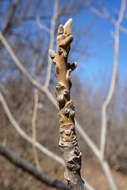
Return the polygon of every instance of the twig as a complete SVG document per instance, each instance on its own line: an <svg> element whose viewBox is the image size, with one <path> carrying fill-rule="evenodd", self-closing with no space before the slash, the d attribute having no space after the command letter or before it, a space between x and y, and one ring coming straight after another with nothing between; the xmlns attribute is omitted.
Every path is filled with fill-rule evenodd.
<svg viewBox="0 0 127 190"><path fill-rule="evenodd" d="M102 125L101 132L101 140L100 144L101 154L102 159L104 159L104 153L106 140L107 128L107 108L110 103L114 93L116 84L118 64L118 60L119 44L119 37L120 25L122 21L124 14L126 2L126 0L122 0L121 5L121 7L119 15L118 20L115 25L115 31L114 38L115 42L114 47L114 56L113 71L111 80L110 87L108 94L102 106L102 122L101 127Z"/></svg>
<svg viewBox="0 0 127 190"><path fill-rule="evenodd" d="M27 71L21 63L12 49L7 41L4 37L2 33L1 32L0 30L0 40L1 40L3 44L6 48L12 58L14 62L18 68L28 79L36 88L40 89L40 91L45 92L46 90L47 89L35 80L34 79Z"/></svg>
<svg viewBox="0 0 127 190"><path fill-rule="evenodd" d="M68 189L66 184L61 181L59 181L56 179L54 179L49 176L45 173L41 171L41 172L39 171L32 165L27 161L23 159L18 155L8 148L4 146L1 143L0 146L0 155L4 156L4 157L14 165L19 168L31 175L35 178L41 182L46 184L47 185L51 187L56 187L54 188L66 190Z"/></svg>
<svg viewBox="0 0 127 190"><path fill-rule="evenodd" d="M72 100L70 97L71 82L70 77L70 73L75 69L77 64L75 62L71 65L67 62L70 49L70 45L73 39L72 33L71 30L72 19L70 19L65 23L64 27L63 25L59 25L58 29L57 44L57 50L56 54L53 50L50 49L49 52L52 59L55 64L55 73L57 80L56 89L56 93L57 101L59 106L59 110L58 114L60 118L59 121L59 126L60 136L59 145L62 151L65 162L65 171L64 176L68 183L68 187L72 190L83 190L85 189L85 185L84 181L81 176L80 172L81 166L81 155L82 155L79 148L76 134L75 129L75 110L73 105Z"/></svg>
<svg viewBox="0 0 127 190"><path fill-rule="evenodd" d="M42 29L47 32L50 33L49 27L48 29L45 25L44 26L41 22L40 24L40 17L38 16L37 15L36 20L37 24L40 29Z"/></svg>
<svg viewBox="0 0 127 190"><path fill-rule="evenodd" d="M109 12L108 12L104 9L103 8L104 11L103 12L98 10L97 8L90 6L89 9L90 11L98 16L107 20L113 24L114 24L115 26L117 21L111 16ZM121 31L126 34L127 34L127 29L125 27L121 26L119 28L120 32Z"/></svg>
<svg viewBox="0 0 127 190"><path fill-rule="evenodd" d="M19 2L19 0L13 0L13 2L11 4L9 11L8 16L5 22L4 27L2 31L2 32L4 35L7 31L8 33L8 29L9 30L12 23L12 20L17 6Z"/></svg>
<svg viewBox="0 0 127 190"><path fill-rule="evenodd" d="M49 49L52 49L53 47L54 40L55 34L55 29L56 21L58 17L58 8L59 0L55 0L54 9L54 14L51 20L50 36L49 45ZM51 72L52 64L50 57L48 59L48 63L46 77L45 82L45 86L47 89L49 85Z"/></svg>
<svg viewBox="0 0 127 190"><path fill-rule="evenodd" d="M40 168L41 168L39 163L38 156L35 145L36 139L36 120L37 116L38 102L38 92L36 89L34 92L34 106L32 120L32 133L33 145L33 149L35 164L37 169L40 170Z"/></svg>
<svg viewBox="0 0 127 190"><path fill-rule="evenodd" d="M106 176L108 182L111 190L118 190L118 188L113 178L110 167L109 166L109 165L106 160L102 160L101 163L102 168Z"/></svg>

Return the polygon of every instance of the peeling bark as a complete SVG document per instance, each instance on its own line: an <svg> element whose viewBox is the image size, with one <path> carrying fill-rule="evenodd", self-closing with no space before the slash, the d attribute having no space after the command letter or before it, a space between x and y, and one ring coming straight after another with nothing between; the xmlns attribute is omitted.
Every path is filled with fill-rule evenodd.
<svg viewBox="0 0 127 190"><path fill-rule="evenodd" d="M60 136L59 145L63 153L64 158L65 162L65 177L68 183L69 188L73 190L84 190L85 186L80 174L81 164L81 153L78 145L77 138L75 130L75 123L74 119L75 115L75 108L73 104L72 100L70 97L70 90L71 86L70 73L76 68L77 64L78 63L71 63L73 64L68 63L68 56L70 49L70 45L73 40L72 32L71 31L72 19L70 19L65 23L64 27L63 25L59 25L58 29L57 44L57 50L56 54L53 50L49 50L49 53L52 60L55 65L55 73L57 80L56 89L56 93L57 101L59 108L59 112L58 114L60 118L59 120L60 130Z"/></svg>

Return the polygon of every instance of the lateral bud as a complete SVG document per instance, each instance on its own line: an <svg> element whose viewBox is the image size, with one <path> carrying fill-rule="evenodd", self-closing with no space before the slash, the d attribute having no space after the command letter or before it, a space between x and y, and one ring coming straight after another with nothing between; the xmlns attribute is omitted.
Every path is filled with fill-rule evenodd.
<svg viewBox="0 0 127 190"><path fill-rule="evenodd" d="M51 49L49 49L49 54L52 60L53 59L54 59L56 55L56 53Z"/></svg>

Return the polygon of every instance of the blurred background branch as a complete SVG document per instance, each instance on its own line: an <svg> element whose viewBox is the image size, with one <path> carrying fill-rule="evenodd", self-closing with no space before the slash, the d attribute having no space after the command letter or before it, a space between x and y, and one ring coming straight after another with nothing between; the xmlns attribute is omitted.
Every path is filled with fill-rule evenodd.
<svg viewBox="0 0 127 190"><path fill-rule="evenodd" d="M9 149L1 144L0 145L0 154L4 156L6 159L19 168L26 172L30 174L38 180L47 185L51 187L56 187L54 188L66 190L68 189L66 184L62 182L52 178L46 174L41 171L41 172L37 170L29 163L25 160L21 158L15 153L13 152Z"/></svg>
<svg viewBox="0 0 127 190"><path fill-rule="evenodd" d="M102 106L102 121L101 138L100 146L102 157L103 160L104 158L104 154L106 141L107 129L107 108L110 103L112 98L115 91L116 84L117 80L118 61L119 45L119 35L120 25L123 19L124 15L125 8L126 4L126 0L122 0L121 5L121 7L118 19L115 24L114 41L114 57L113 70L110 86L110 88L106 98Z"/></svg>

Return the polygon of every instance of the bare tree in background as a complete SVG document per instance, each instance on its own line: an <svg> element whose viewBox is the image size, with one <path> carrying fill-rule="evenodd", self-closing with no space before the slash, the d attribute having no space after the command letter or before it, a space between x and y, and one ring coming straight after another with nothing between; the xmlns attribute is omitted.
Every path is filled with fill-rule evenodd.
<svg viewBox="0 0 127 190"><path fill-rule="evenodd" d="M54 5L54 14L52 19L50 15L47 15L48 7L44 15L36 16L34 17L28 14L24 17L23 14L20 10L18 17L15 17L16 13L15 11L19 11L19 7L15 9L19 2L15 0L10 9L8 16L8 20L7 20L3 29L0 33L0 39L2 43L1 46L1 52L5 54L6 57L6 52L4 52L3 44L11 56L16 66L24 75L31 83L33 87L37 88L40 92L44 93L55 107L57 107L56 101L54 97L49 89L50 83L50 78L52 74L51 65L51 60L47 57L47 53L49 48L53 48L54 43L54 39L56 32L56 27L59 23L61 17L65 12L67 16L72 14L76 14L76 11L79 11L81 4L76 3L75 9L71 10L74 4L72 2L66 6L66 2L59 8L59 2L60 1L56 0ZM111 20L114 25L115 23L115 30L114 37L115 41L114 50L114 71L112 76L111 87L108 95L103 105L102 110L102 120L101 143L101 149L98 148L90 137L86 133L81 126L76 120L77 131L79 132L83 139L89 146L99 161L103 169L109 184L111 190L116 190L118 189L112 176L110 168L107 162L104 157L105 146L107 125L106 112L107 107L109 104L114 92L116 80L117 72L118 57L119 37L119 30L126 31L120 25L124 15L125 5L126 1L122 0L120 13L117 21ZM6 102L2 94L0 96L0 100L5 112L7 115L11 123L22 137L26 139L29 142L33 144L33 146L37 148L60 163L64 165L64 161L60 157L48 150L42 145L36 141L35 142L36 137L34 137L34 140L25 133L17 123L12 115L9 110ZM33 19L37 20L37 24L40 28L40 30L45 32L45 38L41 38L33 44L34 39L29 38L29 33L27 30L26 34L23 34L21 44L19 54L16 50L19 44L18 44L17 40L20 35L20 32L16 34L16 32L13 27L20 26L20 23L25 22L28 20L33 20ZM38 61L36 65L35 72L37 75L36 81L34 76L32 77L31 63L27 64L27 57L29 56L29 52L27 49L31 49L32 47L32 51L38 55L43 54L43 59L40 64L40 57L39 55ZM51 27L50 29L41 22L41 18L43 22L43 18L46 19L51 19ZM27 4L22 1L20 5L24 5L22 6L25 7L25 10L30 10L30 3L28 0ZM24 47L26 48L24 52L23 57L24 57L23 65L17 57L22 53ZM12 49L4 37L4 34L8 39L8 41L15 43L14 51ZM99 12L89 4L86 3L87 7L96 14ZM8 151L1 146L1 154L5 156ZM37 11L42 5L40 0L36 5ZM95 188L91 187L86 181L86 188L92 190ZM45 42L42 49L40 48L42 42ZM45 76L41 81L40 77L45 74L46 78ZM49 33L50 35L50 41L47 40ZM62 187L66 189L66 184L61 184L65 187ZM11 33L16 35L11 38ZM5 93L6 89L2 86L2 88ZM48 61L48 68L46 71L47 63ZM14 161L11 163L18 165ZM26 39L29 40L29 44L27 43ZM109 18L108 16L103 18ZM44 82L44 85L40 84ZM13 154L7 154L12 156ZM63 20L67 19L65 17ZM31 57L30 62L33 57Z"/></svg>

